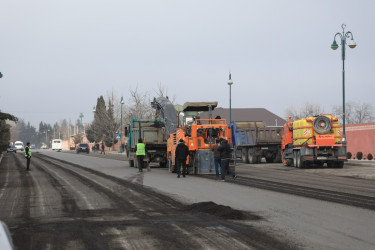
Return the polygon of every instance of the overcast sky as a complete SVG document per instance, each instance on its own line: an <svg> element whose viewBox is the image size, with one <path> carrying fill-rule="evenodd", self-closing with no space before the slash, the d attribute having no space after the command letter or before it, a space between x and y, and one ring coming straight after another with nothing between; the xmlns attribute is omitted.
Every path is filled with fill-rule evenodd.
<svg viewBox="0 0 375 250"><path fill-rule="evenodd" d="M214 0L151 0L147 1L105 0L13 0L2 2L0 10L0 71L4 75L0 82L0 110L14 114L37 127L40 121L51 123L65 119L76 120L82 111L84 123L93 120L92 108L96 103L97 97L113 90L119 98L123 95L126 102L129 97L128 90L137 86L140 91L149 91L152 96L159 83L167 87L169 96L175 95L177 103L182 104L187 101L218 101L221 107L229 107L228 71L232 71L232 108L266 108L283 118L285 109L291 105L300 106L307 102L321 104L326 112L330 112L333 105L340 105L342 101L342 71L341 50L330 50L335 32L342 32L341 24L345 23L358 45L355 49L346 49L346 101L362 101L375 106L374 68L375 52L375 0L350 1L336 0L307 1L251 0L236 1Z"/></svg>

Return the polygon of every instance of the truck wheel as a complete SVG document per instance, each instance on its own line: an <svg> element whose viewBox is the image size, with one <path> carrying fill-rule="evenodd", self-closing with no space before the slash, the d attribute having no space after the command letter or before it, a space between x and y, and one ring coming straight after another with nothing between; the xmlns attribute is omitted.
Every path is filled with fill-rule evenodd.
<svg viewBox="0 0 375 250"><path fill-rule="evenodd" d="M293 159L294 167L299 168L299 159L298 154L299 156L298 151L294 151L293 154Z"/></svg>
<svg viewBox="0 0 375 250"><path fill-rule="evenodd" d="M316 162L316 166L319 168L322 168L324 164L324 162L318 161L320 162Z"/></svg>
<svg viewBox="0 0 375 250"><path fill-rule="evenodd" d="M281 156L282 155L279 155L275 157L273 162L276 163L282 163Z"/></svg>
<svg viewBox="0 0 375 250"><path fill-rule="evenodd" d="M273 163L274 162L274 158L272 157L266 157L266 162L269 163Z"/></svg>
<svg viewBox="0 0 375 250"><path fill-rule="evenodd" d="M298 168L303 168L304 166L304 164L303 164L301 156L300 151L297 151L297 162Z"/></svg>
<svg viewBox="0 0 375 250"><path fill-rule="evenodd" d="M342 161L337 161L339 162L334 162L334 166L333 164L334 168L343 168L344 164L344 162Z"/></svg>
<svg viewBox="0 0 375 250"><path fill-rule="evenodd" d="M243 163L247 163L248 165L249 161L248 150L247 148L242 148L242 153L241 151L242 161Z"/></svg>
<svg viewBox="0 0 375 250"><path fill-rule="evenodd" d="M134 167L134 161L133 160L129 160L129 165L130 167Z"/></svg>
<svg viewBox="0 0 375 250"><path fill-rule="evenodd" d="M252 164L256 164L257 162L257 158L254 154L249 151L249 163Z"/></svg>
<svg viewBox="0 0 375 250"><path fill-rule="evenodd" d="M289 166L293 166L293 160L291 159L287 159L286 161L286 165Z"/></svg>
<svg viewBox="0 0 375 250"><path fill-rule="evenodd" d="M301 169L305 167L305 163L303 161L300 151L297 151L297 164L298 168L302 168Z"/></svg>

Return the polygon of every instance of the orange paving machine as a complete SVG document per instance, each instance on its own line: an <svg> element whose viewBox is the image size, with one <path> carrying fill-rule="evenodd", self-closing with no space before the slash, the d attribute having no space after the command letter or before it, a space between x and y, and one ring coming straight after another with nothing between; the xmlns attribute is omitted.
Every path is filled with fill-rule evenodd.
<svg viewBox="0 0 375 250"><path fill-rule="evenodd" d="M183 139L185 143L188 147L190 152L187 160L188 172L191 174L206 174L215 173L213 154L212 148L216 140L225 139L231 144L231 132L227 124L226 119L211 119L211 111L217 106L217 102L188 102L184 104L181 112L179 112L177 120L177 128L175 132L171 134L167 142L167 155L169 171L171 172L175 172L175 150L180 139ZM202 111L209 111L210 115L210 119L200 119L198 113Z"/></svg>

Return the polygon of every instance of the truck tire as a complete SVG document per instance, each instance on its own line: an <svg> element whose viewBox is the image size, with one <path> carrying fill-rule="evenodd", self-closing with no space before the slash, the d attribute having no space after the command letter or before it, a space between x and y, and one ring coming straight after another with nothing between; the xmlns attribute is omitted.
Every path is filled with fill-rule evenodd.
<svg viewBox="0 0 375 250"><path fill-rule="evenodd" d="M257 164L261 163L262 157L263 156L257 156L256 159L256 164Z"/></svg>
<svg viewBox="0 0 375 250"><path fill-rule="evenodd" d="M276 156L274 157L274 161L272 162L277 163L282 163L282 159L281 150L279 150L276 152Z"/></svg>
<svg viewBox="0 0 375 250"><path fill-rule="evenodd" d="M321 161L317 161L319 162L315 162L317 163L315 164L317 168L322 168L324 164L325 163Z"/></svg>
<svg viewBox="0 0 375 250"><path fill-rule="evenodd" d="M248 155L250 165L251 164L256 164L257 162L257 158L259 157L255 156L256 155L252 152L251 151L250 149Z"/></svg>
<svg viewBox="0 0 375 250"><path fill-rule="evenodd" d="M274 157L266 157L266 162L269 163L273 163L274 161Z"/></svg>
<svg viewBox="0 0 375 250"><path fill-rule="evenodd" d="M338 162L334 162L333 165L334 168L343 168L344 164L344 162L342 161L336 161Z"/></svg>
<svg viewBox="0 0 375 250"><path fill-rule="evenodd" d="M134 167L134 160L129 160L129 165L130 167Z"/></svg>
<svg viewBox="0 0 375 250"><path fill-rule="evenodd" d="M306 164L305 164L301 155L300 151L298 151L297 154L297 160L298 164L297 162L298 167L302 169L305 168Z"/></svg>
<svg viewBox="0 0 375 250"><path fill-rule="evenodd" d="M282 163L281 156L281 154L278 154L274 159L274 161L272 162L277 163Z"/></svg>
<svg viewBox="0 0 375 250"><path fill-rule="evenodd" d="M248 149L246 148L242 148L241 152L241 156L242 162L248 164L249 162Z"/></svg>
<svg viewBox="0 0 375 250"><path fill-rule="evenodd" d="M293 160L291 159L287 159L286 161L286 165L289 166L293 166Z"/></svg>
<svg viewBox="0 0 375 250"><path fill-rule="evenodd" d="M318 133L319 134L324 134L330 131L331 129L331 121L328 117L324 116L321 115L321 116L316 117L313 122L313 125L314 131Z"/></svg>
<svg viewBox="0 0 375 250"><path fill-rule="evenodd" d="M296 168L300 168L300 161L301 163L300 158L300 153L297 149L296 151L294 151L293 155L293 159L294 167Z"/></svg>

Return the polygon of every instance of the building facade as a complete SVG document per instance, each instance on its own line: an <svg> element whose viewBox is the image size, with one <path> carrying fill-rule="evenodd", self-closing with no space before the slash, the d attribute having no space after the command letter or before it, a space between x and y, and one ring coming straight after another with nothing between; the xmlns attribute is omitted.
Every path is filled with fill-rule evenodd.
<svg viewBox="0 0 375 250"><path fill-rule="evenodd" d="M367 123L365 124L352 124L346 125L347 148L347 152L351 152L353 156L358 152L362 152L364 156L367 156L370 152L374 157L375 153L375 123Z"/></svg>

